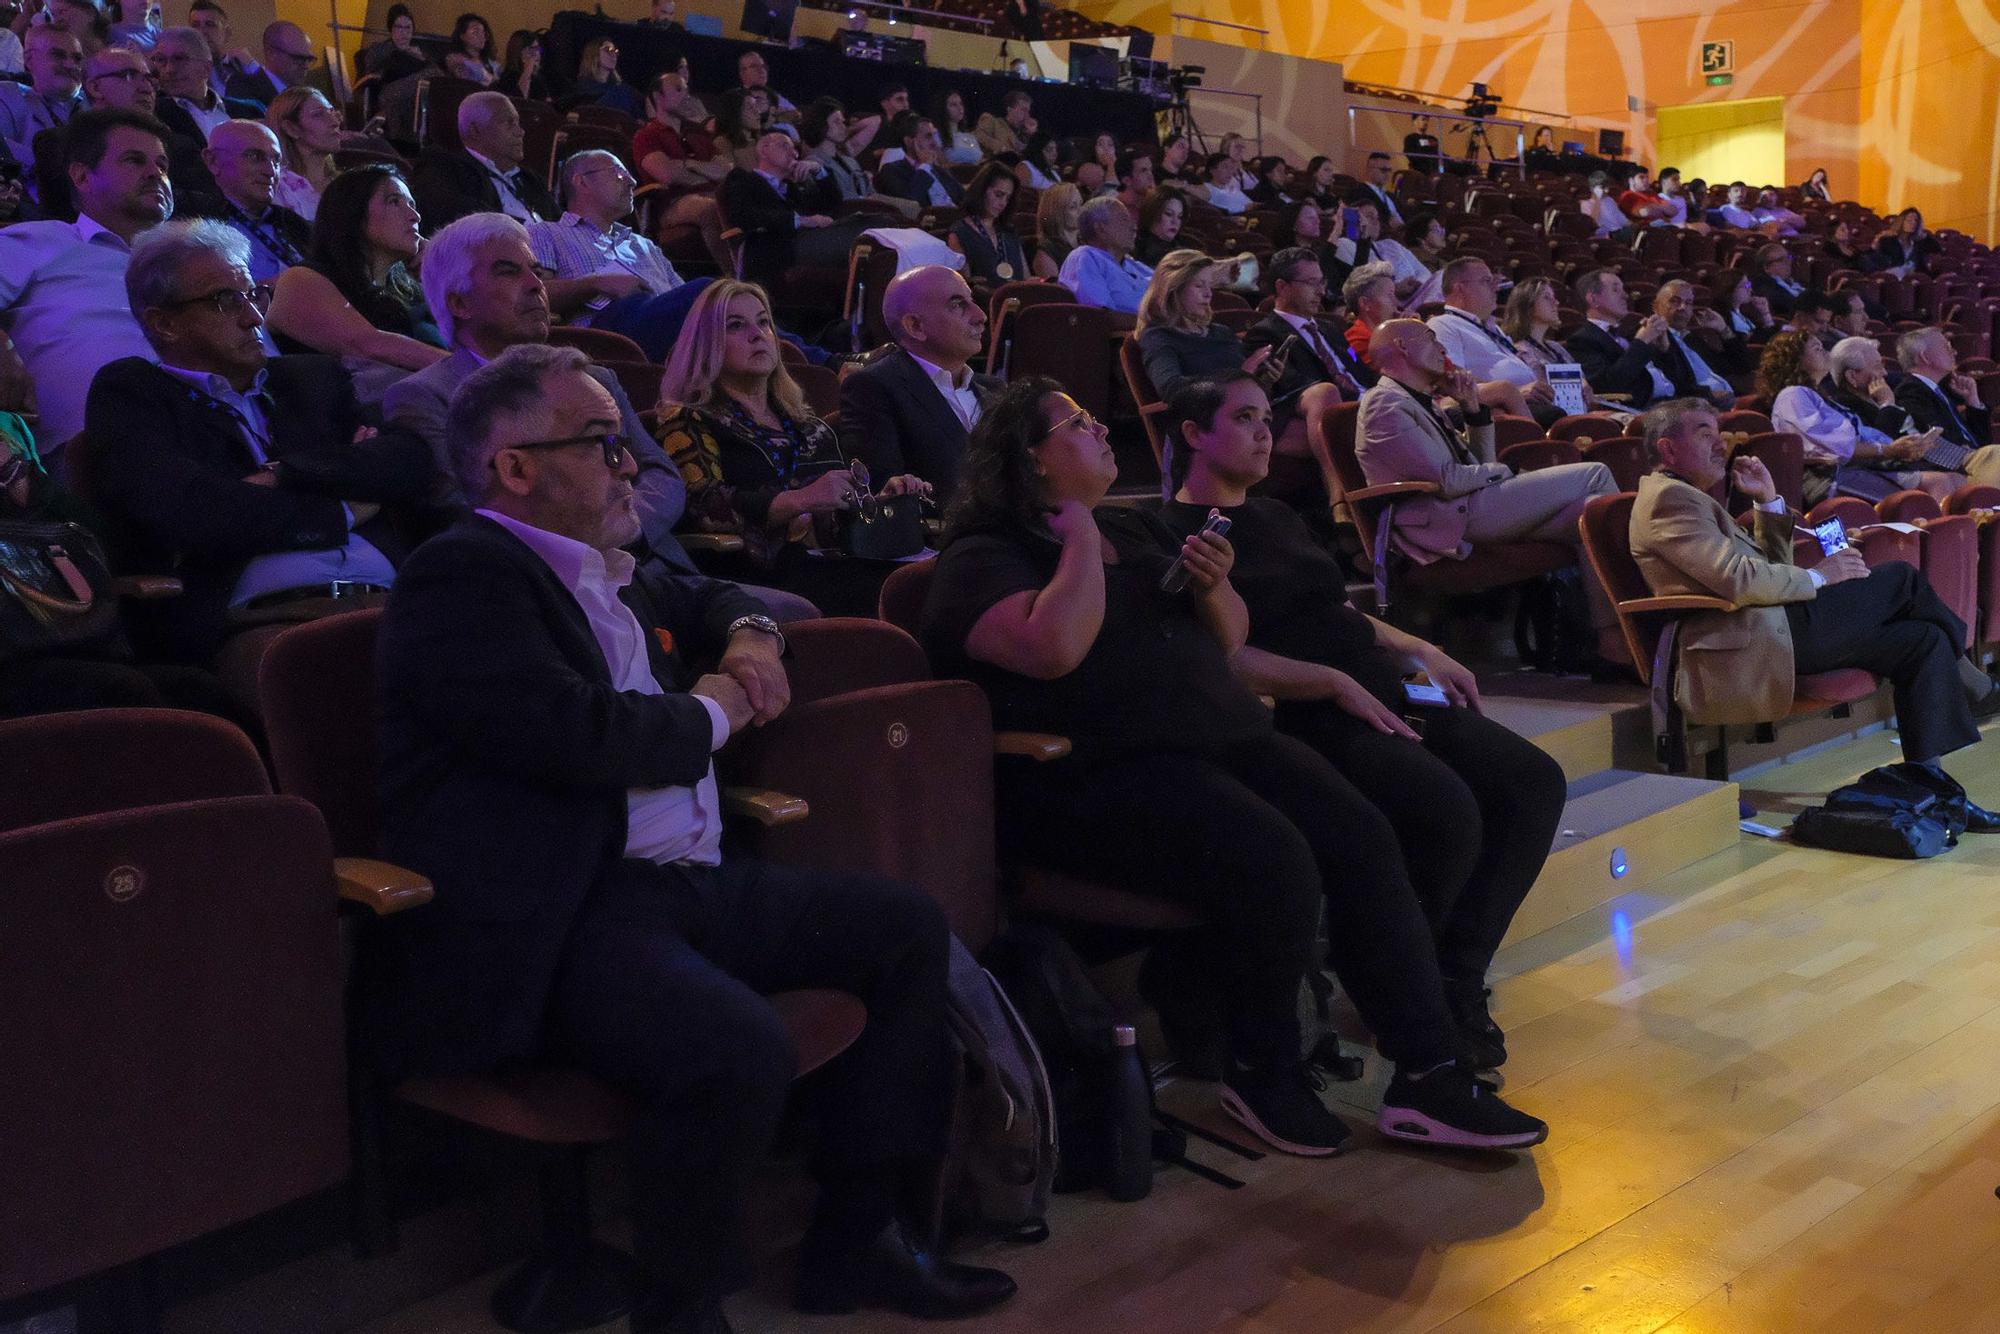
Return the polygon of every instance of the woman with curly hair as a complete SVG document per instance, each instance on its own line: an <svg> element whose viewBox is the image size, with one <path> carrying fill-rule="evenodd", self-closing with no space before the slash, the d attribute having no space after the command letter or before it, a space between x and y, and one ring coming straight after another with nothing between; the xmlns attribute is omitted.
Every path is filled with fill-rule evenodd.
<svg viewBox="0 0 2000 1334"><path fill-rule="evenodd" d="M1804 505L1808 508L1835 493L1857 496L1873 503L1901 489L1923 489L1942 499L1964 482L1962 474L1895 468L1920 458L1927 444L1923 436L1909 435L1895 440L1817 390L1829 372L1828 352L1818 338L1801 331L1784 331L1773 337L1766 346L1757 370L1756 389L1772 401L1771 416L1775 429L1800 435L1805 443Z"/></svg>

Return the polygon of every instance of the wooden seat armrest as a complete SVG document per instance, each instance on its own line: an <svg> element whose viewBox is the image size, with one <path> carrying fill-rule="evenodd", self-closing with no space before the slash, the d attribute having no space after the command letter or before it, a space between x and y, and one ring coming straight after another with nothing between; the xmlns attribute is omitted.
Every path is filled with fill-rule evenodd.
<svg viewBox="0 0 2000 1334"><path fill-rule="evenodd" d="M685 550L691 553L697 552L711 554L738 554L744 551L746 545L743 537L732 534L701 533L678 534L678 539Z"/></svg>
<svg viewBox="0 0 2000 1334"><path fill-rule="evenodd" d="M339 899L365 906L378 916L384 916L429 903L434 895L433 884L426 878L396 864L369 858L340 857L333 859Z"/></svg>
<svg viewBox="0 0 2000 1334"><path fill-rule="evenodd" d="M1369 486L1346 491L1342 498L1350 504L1365 503L1378 500L1420 496L1436 495L1441 492L1441 487L1435 483L1419 481L1400 481Z"/></svg>
<svg viewBox="0 0 2000 1334"><path fill-rule="evenodd" d="M180 596L183 592L183 583L178 577L166 576L125 576L114 579L114 590L120 598L135 600L154 600Z"/></svg>
<svg viewBox="0 0 2000 1334"><path fill-rule="evenodd" d="M776 790L743 786L724 786L721 791L723 809L726 814L748 818L767 828L794 823L806 819L810 809L806 800Z"/></svg>
<svg viewBox="0 0 2000 1334"><path fill-rule="evenodd" d="M1068 737L1051 734L1027 732L1000 731L994 734L994 749L996 754L1025 757L1041 762L1048 762L1068 756L1073 748Z"/></svg>
<svg viewBox="0 0 2000 1334"><path fill-rule="evenodd" d="M1168 410L1168 404L1164 402L1155 402L1139 405L1143 417L1152 417L1165 414Z"/></svg>
<svg viewBox="0 0 2000 1334"><path fill-rule="evenodd" d="M1723 598L1705 595L1664 595L1622 600L1617 605L1617 610L1622 613L1635 615L1654 613L1676 614L1703 611L1735 611L1739 607Z"/></svg>
<svg viewBox="0 0 2000 1334"><path fill-rule="evenodd" d="M730 227L721 232L719 238L726 245L732 242L742 240L746 235L745 230L739 227Z"/></svg>

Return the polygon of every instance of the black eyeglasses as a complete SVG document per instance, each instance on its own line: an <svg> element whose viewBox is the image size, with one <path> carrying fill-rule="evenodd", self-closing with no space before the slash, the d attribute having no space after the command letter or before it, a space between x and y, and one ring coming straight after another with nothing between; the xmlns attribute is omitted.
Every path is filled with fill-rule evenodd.
<svg viewBox="0 0 2000 1334"><path fill-rule="evenodd" d="M624 436L617 432L595 432L576 436L508 445L502 448L526 451L530 450L562 448L595 443L601 450L605 466L614 471L621 467L628 455ZM497 466L497 456L488 466Z"/></svg>
<svg viewBox="0 0 2000 1334"><path fill-rule="evenodd" d="M219 316L237 316L246 305L253 306L261 316L267 312L273 293L272 286L260 284L247 290L227 288L173 302L167 303L169 308L182 308L193 305L209 304Z"/></svg>

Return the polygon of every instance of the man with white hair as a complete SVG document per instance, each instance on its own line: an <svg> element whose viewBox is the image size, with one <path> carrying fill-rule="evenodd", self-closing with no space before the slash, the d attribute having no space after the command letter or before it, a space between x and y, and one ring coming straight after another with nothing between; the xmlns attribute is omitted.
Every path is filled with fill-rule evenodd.
<svg viewBox="0 0 2000 1334"><path fill-rule="evenodd" d="M155 112L169 128L205 144L213 129L233 118L261 119L262 109L258 104L217 95L210 83L214 60L206 41L193 27L168 28L161 32L148 59L162 93Z"/></svg>
<svg viewBox="0 0 2000 1334"><path fill-rule="evenodd" d="M1102 197L1085 203L1078 220L1079 243L1063 261L1057 281L1072 291L1080 304L1100 307L1135 316L1154 271L1130 254L1136 238L1136 223L1131 212L1116 197Z"/></svg>
<svg viewBox="0 0 2000 1334"><path fill-rule="evenodd" d="M427 232L432 232L470 213L501 212L523 223L557 219L562 212L543 180L523 164L525 152L524 131L518 110L504 93L487 91L470 94L458 107L457 122L462 148L431 147L422 154L412 172L409 185Z"/></svg>
<svg viewBox="0 0 2000 1334"><path fill-rule="evenodd" d="M384 399L383 412L388 428L420 437L431 449L438 471L453 479L446 443L446 425L453 394L468 377L512 347L547 343L551 322L549 296L522 225L497 213L477 213L441 228L426 247L422 276L426 299L452 352L450 357L393 384ZM592 365L588 370L617 408L623 445L635 468L633 490L645 563L675 574L693 574L695 569L673 532L686 507L686 488L680 474L641 422L614 374ZM772 589L751 589L780 621L815 616L817 611L808 601Z"/></svg>
<svg viewBox="0 0 2000 1334"><path fill-rule="evenodd" d="M1907 374L1896 392L1896 401L1910 415L1912 431L1939 430L1939 439L1924 458L1928 465L1965 473L1975 483L2000 484L2000 447L1993 447L1989 412L1972 377L1959 370L1956 350L1943 330L1928 327L1904 333L1897 343L1897 359Z"/></svg>
<svg viewBox="0 0 2000 1334"><path fill-rule="evenodd" d="M146 565L175 570L185 592L155 610L150 629L164 652L183 661L215 664L231 682L248 682L270 632L244 639L245 630L352 608L392 584L401 545L380 512L384 505L421 502L432 487L430 459L420 444L363 428L351 378L333 356L267 358L261 326L271 290L250 278L248 246L239 234L207 218L157 227L134 244L126 277L131 316L142 328L153 352L104 365L90 385L86 430L96 451L91 481L106 509L122 520Z"/></svg>
<svg viewBox="0 0 2000 1334"><path fill-rule="evenodd" d="M1893 437L1908 433L1911 423L1909 412L1897 402L1895 391L1888 378L1887 366L1875 338L1865 336L1849 336L1839 341L1829 352L1827 377L1822 389L1824 398L1859 421Z"/></svg>

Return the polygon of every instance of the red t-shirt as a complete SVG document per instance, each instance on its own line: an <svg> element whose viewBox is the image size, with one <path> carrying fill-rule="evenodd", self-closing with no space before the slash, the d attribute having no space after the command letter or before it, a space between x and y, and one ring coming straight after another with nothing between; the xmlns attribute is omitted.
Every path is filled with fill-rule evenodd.
<svg viewBox="0 0 2000 1334"><path fill-rule="evenodd" d="M1630 220L1640 220L1640 210L1666 205L1667 201L1656 193L1644 193L1628 190L1618 196L1619 207Z"/></svg>
<svg viewBox="0 0 2000 1334"><path fill-rule="evenodd" d="M659 121L649 120L633 134L633 157L641 165L650 154L659 152L672 159L706 162L717 156L713 137L701 129L691 126L679 131Z"/></svg>
<svg viewBox="0 0 2000 1334"><path fill-rule="evenodd" d="M1372 329L1362 320L1357 318L1347 329L1346 338L1356 357L1365 364L1373 366L1368 356L1369 348L1372 341Z"/></svg>

